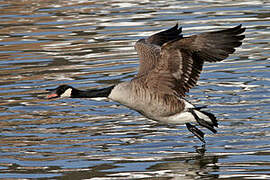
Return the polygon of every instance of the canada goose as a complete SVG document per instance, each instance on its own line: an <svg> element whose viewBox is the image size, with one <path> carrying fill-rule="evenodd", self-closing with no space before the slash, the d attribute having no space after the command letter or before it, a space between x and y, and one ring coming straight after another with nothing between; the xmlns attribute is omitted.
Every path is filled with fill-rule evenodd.
<svg viewBox="0 0 270 180"><path fill-rule="evenodd" d="M54 89L51 89L52 93L47 96L48 99L61 97L80 98L109 97L108 98L137 111L146 117L163 123L180 124L185 124L189 130L205 144L204 133L191 123L196 122L201 126L206 127L214 133L216 133L215 127L219 127L217 121L214 115L208 112L200 110L203 107L196 107L183 98L188 91L195 86L203 66L204 61L214 62L223 60L235 51L235 48L240 46L245 36L241 35L245 30L241 25L223 30L203 33L186 37L181 34L182 28L178 28L178 23L175 26L167 30L155 34L147 38L138 40L134 46L139 56L140 64L138 74L132 80L101 89L94 89L82 91L67 85L62 85Z"/></svg>

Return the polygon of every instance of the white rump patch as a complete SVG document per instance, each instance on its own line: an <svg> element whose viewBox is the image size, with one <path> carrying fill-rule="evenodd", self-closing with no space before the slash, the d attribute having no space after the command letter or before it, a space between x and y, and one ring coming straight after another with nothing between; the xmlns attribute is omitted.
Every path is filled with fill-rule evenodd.
<svg viewBox="0 0 270 180"><path fill-rule="evenodd" d="M185 105L185 109L194 108L196 107L184 99L183 100Z"/></svg>
<svg viewBox="0 0 270 180"><path fill-rule="evenodd" d="M190 122L196 122L196 120L193 115L189 112L183 112L176 114L172 116L166 117L166 119L162 119L161 121L163 121L167 123L174 124L182 124Z"/></svg>

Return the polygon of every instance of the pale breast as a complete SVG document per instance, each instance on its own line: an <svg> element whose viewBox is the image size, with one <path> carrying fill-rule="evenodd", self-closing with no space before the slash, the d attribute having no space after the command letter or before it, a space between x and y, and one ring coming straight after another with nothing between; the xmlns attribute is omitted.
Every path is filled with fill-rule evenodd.
<svg viewBox="0 0 270 180"><path fill-rule="evenodd" d="M178 113L184 110L184 104L181 100L176 97L171 95L159 94L154 91L149 91L146 87L138 86L138 84L135 85L130 82L124 82L115 86L111 93L108 97L109 98L126 106L137 111L147 117L151 119L160 121L160 120Z"/></svg>

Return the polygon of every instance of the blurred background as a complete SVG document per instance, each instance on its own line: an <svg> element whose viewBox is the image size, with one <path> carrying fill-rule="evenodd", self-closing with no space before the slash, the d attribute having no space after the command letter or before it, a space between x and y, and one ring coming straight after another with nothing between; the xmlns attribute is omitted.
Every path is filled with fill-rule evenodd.
<svg viewBox="0 0 270 180"><path fill-rule="evenodd" d="M270 90L270 61L270 40L270 4L268 0L204 0L196 1L156 0L126 1L108 0L60 0L56 1L44 0L1 0L0 5L0 138L0 178L8 179L21 178L110 179L257 179L270 179ZM193 88L186 98L195 105L208 105L208 111L214 113L221 122L217 134L213 134L205 129L207 145L205 155L196 154L196 147L202 144L183 126L168 126L158 124L114 102L85 99L70 99L48 100L42 99L46 94L46 89L56 87L61 84L69 84L80 89L103 87L131 79L136 73L138 65L138 58L133 46L138 39L171 27L178 23L183 27L183 36L214 30L218 30L242 24L246 29L246 38L240 48L226 60L219 63L206 63L197 87Z"/></svg>

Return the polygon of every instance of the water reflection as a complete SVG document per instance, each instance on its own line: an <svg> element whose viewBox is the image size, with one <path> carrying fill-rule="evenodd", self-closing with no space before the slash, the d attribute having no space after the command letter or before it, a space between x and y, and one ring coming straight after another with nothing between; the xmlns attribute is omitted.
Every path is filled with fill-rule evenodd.
<svg viewBox="0 0 270 180"><path fill-rule="evenodd" d="M0 146L0 178L61 178L116 179L148 178L179 179L244 179L270 179L269 148L269 136L270 132L269 121L270 116L269 67L269 5L268 1L215 1L215 3L206 0L198 2L181 1L114 1L56 1L1 1L0 44ZM208 134L206 151L203 156L196 152L196 146L201 146L183 126L176 127L160 125L140 116L140 115L113 102L79 99L65 99L54 101L49 101L42 99L47 88L55 87L61 84L69 84L82 89L101 87L128 80L136 74L137 56L132 44L138 39L175 24L177 22L183 26L185 35L242 24L247 28L247 37L242 47L237 49L237 53L224 62L206 65L198 86L191 91L188 98L195 104L206 105L221 121L218 134Z"/></svg>

